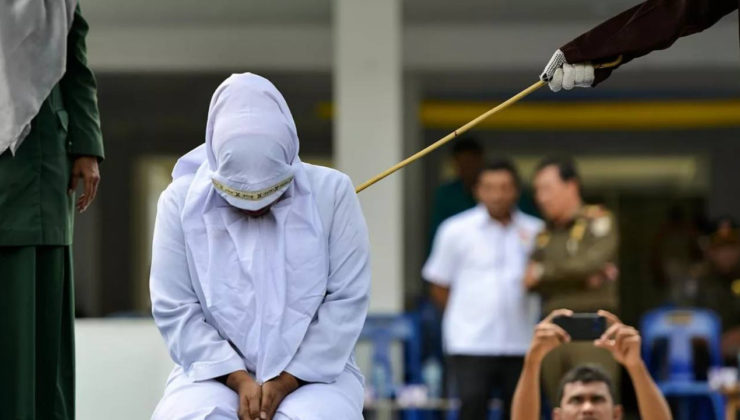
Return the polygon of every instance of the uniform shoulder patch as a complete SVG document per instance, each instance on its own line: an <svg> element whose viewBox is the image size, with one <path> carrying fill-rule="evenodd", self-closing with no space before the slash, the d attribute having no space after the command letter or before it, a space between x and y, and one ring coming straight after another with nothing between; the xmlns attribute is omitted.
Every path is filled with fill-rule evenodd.
<svg viewBox="0 0 740 420"><path fill-rule="evenodd" d="M586 206L583 213L586 218L591 219L595 219L610 215L610 213L606 207L599 205L590 205Z"/></svg>
<svg viewBox="0 0 740 420"><path fill-rule="evenodd" d="M596 237L603 237L609 234L612 228L612 221L608 214L600 217L596 218L591 221L591 229L592 234Z"/></svg>

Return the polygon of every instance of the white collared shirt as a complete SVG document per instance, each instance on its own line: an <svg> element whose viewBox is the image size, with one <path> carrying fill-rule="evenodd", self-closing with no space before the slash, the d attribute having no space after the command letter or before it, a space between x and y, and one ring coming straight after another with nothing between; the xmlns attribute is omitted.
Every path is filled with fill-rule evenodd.
<svg viewBox="0 0 740 420"><path fill-rule="evenodd" d="M543 221L516 210L509 224L504 225L492 218L482 204L448 219L440 227L434 241L432 252L422 271L423 278L430 282L451 289L443 321L443 337L446 354L454 355L524 355L528 349L539 314L539 299L526 291L523 281L526 266L537 236L544 226Z"/></svg>

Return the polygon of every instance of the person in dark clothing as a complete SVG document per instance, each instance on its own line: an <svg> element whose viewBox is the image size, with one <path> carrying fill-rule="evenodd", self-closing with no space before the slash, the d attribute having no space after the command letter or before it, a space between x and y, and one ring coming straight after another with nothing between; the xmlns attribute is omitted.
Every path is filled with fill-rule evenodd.
<svg viewBox="0 0 740 420"><path fill-rule="evenodd" d="M0 321L0 359L9 362L0 374L0 419L74 420L75 416L74 288L72 258L74 213L84 211L95 198L100 178L98 163L104 159L104 153L95 77L87 62L86 38L89 28L75 0L23 1L0 1L0 148ZM77 184L84 185L84 195L76 197Z"/></svg>
<svg viewBox="0 0 740 420"><path fill-rule="evenodd" d="M470 139L463 139L453 145L452 155L457 178L438 187L436 191L432 211L428 249L431 250L431 242L434 238L440 224L450 217L476 206L477 202L473 193L473 187L477 180L478 175L484 164L484 150L476 140Z"/></svg>
<svg viewBox="0 0 740 420"><path fill-rule="evenodd" d="M698 33L712 26L722 18L738 8L738 0L648 0L613 17L564 45L555 53L540 77L555 92L564 89L569 90L575 87L594 87L608 78L615 69L635 59L655 51L669 48L680 38ZM608 68L595 69L594 64L618 63Z"/></svg>

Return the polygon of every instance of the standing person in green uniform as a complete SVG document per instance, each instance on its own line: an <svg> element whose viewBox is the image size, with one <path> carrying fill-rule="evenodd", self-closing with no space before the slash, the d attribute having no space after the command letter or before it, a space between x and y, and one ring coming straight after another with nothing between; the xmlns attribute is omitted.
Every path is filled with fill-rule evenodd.
<svg viewBox="0 0 740 420"><path fill-rule="evenodd" d="M98 162L104 158L94 75L87 65L85 38L89 29L74 0L39 0L29 1L7 0L0 3L0 152L0 337L0 359L7 362L0 373L0 419L48 420L74 420L74 316L72 254L73 218L75 209L85 211L95 197L99 181ZM84 194L76 200L75 191L78 183L84 185Z"/></svg>
<svg viewBox="0 0 740 420"><path fill-rule="evenodd" d="M539 293L542 297L543 313L548 313L561 308L571 309L575 312L597 312L600 308L614 313L618 307L616 278L618 273L614 263L617 255L618 237L615 220L609 211L600 206L588 206L583 203L580 178L574 162L566 158L547 158L538 165L534 180L535 198L547 222L545 229L539 235L525 277L525 286L531 291ZM619 374L618 366L608 352L594 347L591 343L568 343L549 354L543 370L543 379L548 398L554 400L560 378L575 365L583 363L599 363L616 379Z"/></svg>

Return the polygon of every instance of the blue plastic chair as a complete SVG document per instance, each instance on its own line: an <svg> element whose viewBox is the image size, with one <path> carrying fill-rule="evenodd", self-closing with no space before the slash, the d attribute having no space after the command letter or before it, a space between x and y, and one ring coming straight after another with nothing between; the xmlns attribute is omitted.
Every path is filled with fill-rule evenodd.
<svg viewBox="0 0 740 420"><path fill-rule="evenodd" d="M713 415L704 414L702 418L711 418L719 420L724 419L724 398L718 393L711 390L707 382L697 381L694 371L693 339L704 339L708 345L710 367L717 367L721 365L720 341L721 337L721 323L719 317L712 311L704 309L658 309L645 314L641 323L641 332L643 339L643 359L648 363L648 367L665 397L679 400L679 418L687 418L690 408L689 402L705 399L711 401ZM660 340L665 340L667 344L667 369L660 371L655 361L654 346Z"/></svg>
<svg viewBox="0 0 740 420"><path fill-rule="evenodd" d="M369 374L369 382L374 386L379 398L390 399L396 396L398 388L393 381L393 372L391 360L391 346L393 342L400 342L404 344L404 357L406 382L410 384L422 384L421 363L421 352L420 329L418 316L414 314L405 314L401 315L368 315L359 340L372 343L372 370ZM417 420L421 418L420 410L404 410L404 419Z"/></svg>

